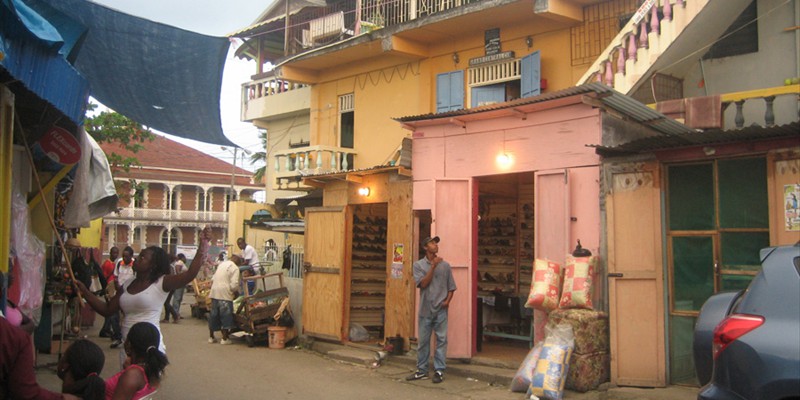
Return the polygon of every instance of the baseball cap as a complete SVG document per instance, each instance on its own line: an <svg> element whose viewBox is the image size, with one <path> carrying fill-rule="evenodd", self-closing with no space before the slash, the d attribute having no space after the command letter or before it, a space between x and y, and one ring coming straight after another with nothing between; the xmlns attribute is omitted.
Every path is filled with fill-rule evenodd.
<svg viewBox="0 0 800 400"><path fill-rule="evenodd" d="M423 239L421 243L422 247L425 247L429 242L433 241L438 244L440 242L440 238L437 236L433 236L435 237L427 237L424 239Z"/></svg>

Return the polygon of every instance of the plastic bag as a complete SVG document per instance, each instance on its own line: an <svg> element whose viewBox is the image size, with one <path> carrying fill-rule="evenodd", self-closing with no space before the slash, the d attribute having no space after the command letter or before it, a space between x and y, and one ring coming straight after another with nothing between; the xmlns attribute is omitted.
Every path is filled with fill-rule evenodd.
<svg viewBox="0 0 800 400"><path fill-rule="evenodd" d="M21 312L30 317L38 326L41 315L41 310L44 297L43 290L45 282L44 265L46 249L45 244L34 235L30 226L29 213L25 197L17 190L16 185L12 185L12 212L11 245L14 254L20 267L19 281L14 284L20 286L20 295L18 306Z"/></svg>
<svg viewBox="0 0 800 400"><path fill-rule="evenodd" d="M564 323L554 327L548 326L545 340L531 380L530 390L531 394L537 397L553 400L559 400L563 398L565 384L568 373L570 359L574 345L574 336L572 328L569 324Z"/></svg>
<svg viewBox="0 0 800 400"><path fill-rule="evenodd" d="M543 345L541 341L530 350L518 369L511 383L510 388L511 392L526 392L529 388L533 376L533 372L535 368L541 352Z"/></svg>
<svg viewBox="0 0 800 400"><path fill-rule="evenodd" d="M525 307L538 309L543 311L550 312L558 307L559 298L561 287L562 270L560 265L552 261L548 260L536 259L534 263L533 276L530 292Z"/></svg>
<svg viewBox="0 0 800 400"><path fill-rule="evenodd" d="M357 342L361 342L369 340L369 334L365 327L359 324L355 323L350 323L349 336L350 341Z"/></svg>

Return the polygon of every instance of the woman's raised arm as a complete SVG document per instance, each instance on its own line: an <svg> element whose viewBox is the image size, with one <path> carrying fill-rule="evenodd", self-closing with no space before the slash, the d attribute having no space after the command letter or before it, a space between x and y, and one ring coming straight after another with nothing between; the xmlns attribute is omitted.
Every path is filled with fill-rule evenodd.
<svg viewBox="0 0 800 400"><path fill-rule="evenodd" d="M163 282L163 291L171 291L185 286L189 283L196 277L207 257L211 239L211 228L206 226L201 233L199 247L191 264L188 269L182 273L173 275L165 275Z"/></svg>

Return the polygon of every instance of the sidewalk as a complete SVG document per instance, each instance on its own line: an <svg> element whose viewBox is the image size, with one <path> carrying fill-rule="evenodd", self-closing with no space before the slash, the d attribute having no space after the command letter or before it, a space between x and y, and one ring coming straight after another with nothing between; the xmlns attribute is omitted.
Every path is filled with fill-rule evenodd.
<svg viewBox="0 0 800 400"><path fill-rule="evenodd" d="M607 383L600 386L598 390L582 393L566 390L564 399L575 400L696 400L698 388L678 386L669 386L665 388L648 388L614 387ZM447 374L470 380L481 381L493 386L509 387L516 371L516 366L512 369L507 366L477 357L467 362L460 362L456 360L448 360ZM303 347L321 354L331 359L374 368L377 358L377 347L374 351L368 346L355 344L351 345L342 345L312 339L304 343ZM404 369L411 373L416 365L416 354L412 351L400 356L390 355L377 367L378 371L388 366L394 369ZM525 399L524 393L513 393L508 391L509 399Z"/></svg>

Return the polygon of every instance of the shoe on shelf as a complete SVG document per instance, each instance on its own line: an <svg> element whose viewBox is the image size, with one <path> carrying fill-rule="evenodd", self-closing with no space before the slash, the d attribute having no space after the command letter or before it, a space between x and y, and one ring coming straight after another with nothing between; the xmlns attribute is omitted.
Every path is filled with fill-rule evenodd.
<svg viewBox="0 0 800 400"><path fill-rule="evenodd" d="M444 379L444 373L441 371L435 371L433 377L432 382L435 383L441 383Z"/></svg>
<svg viewBox="0 0 800 400"><path fill-rule="evenodd" d="M120 339L116 339L111 343L110 348L114 349L118 347L122 344L122 341Z"/></svg>
<svg viewBox="0 0 800 400"><path fill-rule="evenodd" d="M406 380L409 381L419 380L428 379L428 374L419 370L417 370L412 374L406 377Z"/></svg>
<svg viewBox="0 0 800 400"><path fill-rule="evenodd" d="M208 342L209 344L213 344L217 342L218 341L214 338L208 338Z"/></svg>
<svg viewBox="0 0 800 400"><path fill-rule="evenodd" d="M232 343L230 339L222 339L218 342L222 345L228 345Z"/></svg>

